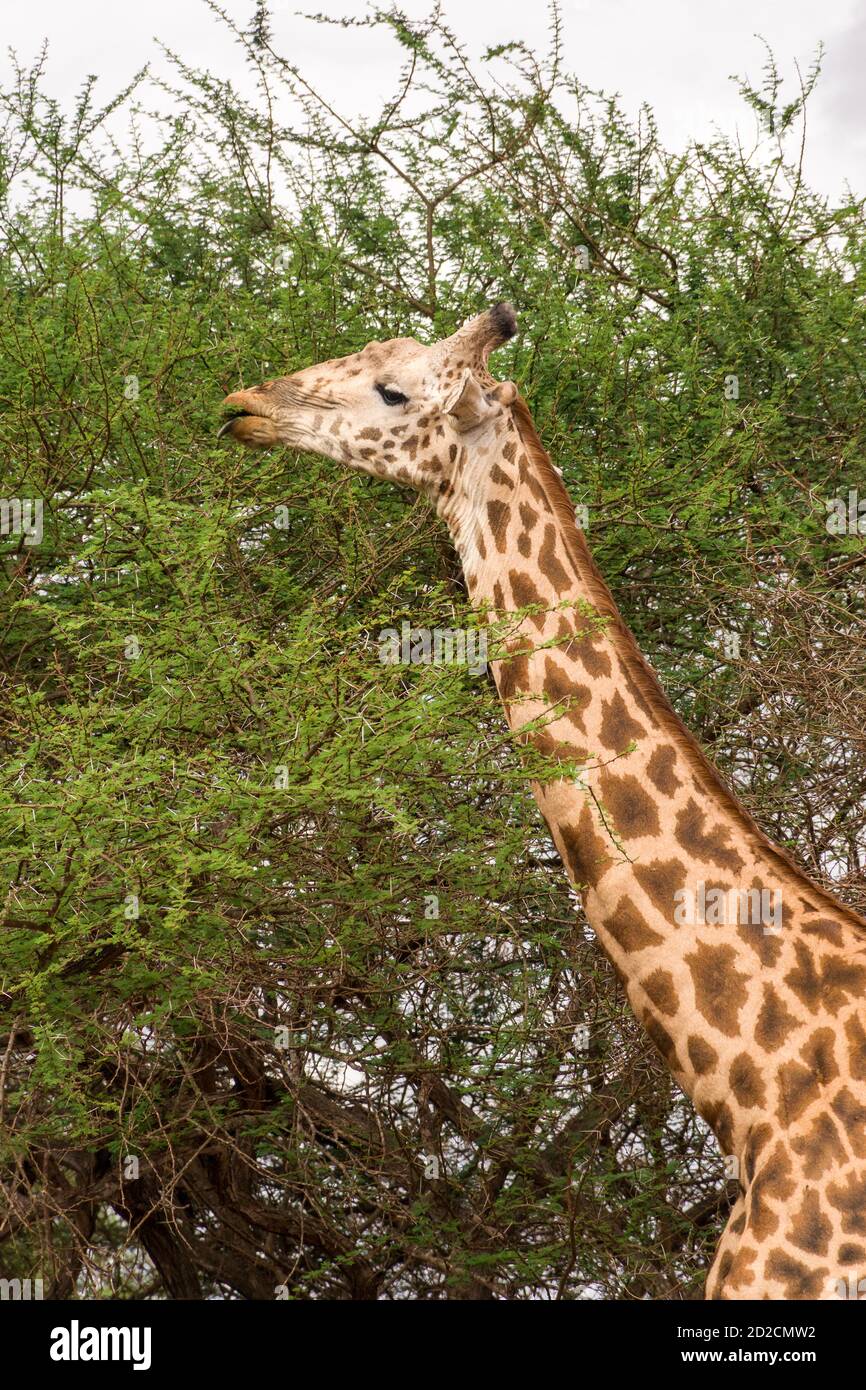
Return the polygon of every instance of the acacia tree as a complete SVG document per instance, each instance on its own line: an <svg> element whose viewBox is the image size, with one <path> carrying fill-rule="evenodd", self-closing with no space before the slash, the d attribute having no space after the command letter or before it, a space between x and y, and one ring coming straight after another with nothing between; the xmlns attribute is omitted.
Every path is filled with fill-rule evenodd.
<svg viewBox="0 0 866 1390"><path fill-rule="evenodd" d="M831 207L803 183L798 132L816 71L786 106L771 58L761 88L742 87L768 139L750 161L724 140L667 152L646 109L637 123L563 70L556 8L546 55L504 43L474 62L436 11L422 24L382 11L361 22L389 30L403 58L377 119L339 113L272 44L267 6L259 3L241 42L253 82L247 94L175 57L175 85L137 81L100 109L90 81L70 115L47 96L44 58L1 91L0 426L6 502L44 501L39 541L4 511L2 679L3 951L0 977L0 1273L43 1278L50 1297L435 1298L695 1297L729 1199L720 1153L624 1006L527 792L525 756L504 728L491 680L459 665L383 665L382 629L473 625L446 534L415 496L287 450L249 458L215 442L219 398L230 389L397 334L437 337L496 297L518 305L522 334L502 355L502 371L520 382L622 609L678 709L765 829L855 907L864 908L864 554L857 510L863 451L863 203Z"/></svg>

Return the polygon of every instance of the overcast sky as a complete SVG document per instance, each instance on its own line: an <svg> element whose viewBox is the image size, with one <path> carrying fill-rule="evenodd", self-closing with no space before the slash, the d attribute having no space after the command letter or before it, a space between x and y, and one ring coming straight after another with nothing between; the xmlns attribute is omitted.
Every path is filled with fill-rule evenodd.
<svg viewBox="0 0 866 1390"><path fill-rule="evenodd" d="M839 197L847 180L856 193L866 193L866 5L863 0L703 0L563 0L566 63L588 86L619 92L631 114L646 100L655 110L664 142L675 149L689 137L707 136L714 125L752 141L755 120L740 98L731 73L759 79L765 55L756 33L768 40L786 81L782 96L796 93L796 62L805 74L822 38L827 49L823 76L809 106L807 175L812 185ZM147 60L164 72L165 66L154 41L157 37L197 66L209 66L223 75L242 74L243 58L203 0L33 0L30 4L6 2L3 18L4 41L29 63L46 37L50 45L49 87L54 95L68 103L88 72L100 75L99 93L107 98ZM382 34L314 25L302 17L297 0L274 0L274 45L303 68L345 112L375 109L378 98L391 93L400 58L395 45ZM448 21L476 54L486 45L518 37L535 46L544 46L548 18L542 0L443 0ZM306 8L335 15L366 14L365 0L311 0ZM254 11L253 0L222 0L223 9L244 24ZM429 11L429 0L401 0L404 13L417 18Z"/></svg>

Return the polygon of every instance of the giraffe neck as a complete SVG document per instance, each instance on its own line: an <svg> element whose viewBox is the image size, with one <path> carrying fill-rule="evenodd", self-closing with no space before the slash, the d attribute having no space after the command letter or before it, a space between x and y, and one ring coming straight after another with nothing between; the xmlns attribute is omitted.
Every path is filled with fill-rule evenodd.
<svg viewBox="0 0 866 1390"><path fill-rule="evenodd" d="M823 1024L859 1028L852 1011L866 988L865 923L813 884L764 836L721 781L668 703L635 644L591 558L564 489L541 446L522 400L467 450L453 487L438 503L460 554L472 602L511 624L504 638L509 658L493 662L493 672L509 723L526 744L562 764L563 776L536 778L532 788L574 886L581 892L587 919L625 986L631 1005L680 1084L715 1130L725 1153L741 1155L756 1127L767 1120L775 1129L797 1120L810 1097ZM821 970L830 971L836 984L824 986Z"/></svg>

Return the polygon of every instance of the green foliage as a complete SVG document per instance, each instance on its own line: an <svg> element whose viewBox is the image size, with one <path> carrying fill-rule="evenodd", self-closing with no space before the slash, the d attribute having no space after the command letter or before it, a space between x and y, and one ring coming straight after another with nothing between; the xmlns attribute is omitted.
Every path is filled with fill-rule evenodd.
<svg viewBox="0 0 866 1390"><path fill-rule="evenodd" d="M519 381L574 500L589 509L589 539L625 613L677 706L768 830L864 904L863 537L828 533L825 500L863 489L864 227L861 203L832 209L804 185L785 145L810 91L782 108L772 58L763 88L742 90L777 142L748 163L723 139L670 154L646 111L637 125L561 71L557 12L546 57L505 42L474 67L445 25L378 11L360 24L392 33L403 67L380 115L361 124L336 116L271 42L267 4L259 3L245 42L254 96L176 60L177 86L155 143L105 138L144 80L98 109L91 79L69 118L46 93L43 60L4 91L0 265L0 449L3 497L45 499L43 541L0 536L4 588L0 718L4 887L0 1030L3 1273L45 1276L55 1295L271 1298L279 1284L294 1298L682 1297L695 1289L726 1203L715 1145L650 1052L569 893L488 681L457 666L386 666L378 658L381 629L472 625L454 555L438 523L415 497L290 451L241 456L215 440L224 393L399 333L435 337L496 298L515 301L522 330L496 367ZM740 659L724 659L724 632L740 636Z"/></svg>

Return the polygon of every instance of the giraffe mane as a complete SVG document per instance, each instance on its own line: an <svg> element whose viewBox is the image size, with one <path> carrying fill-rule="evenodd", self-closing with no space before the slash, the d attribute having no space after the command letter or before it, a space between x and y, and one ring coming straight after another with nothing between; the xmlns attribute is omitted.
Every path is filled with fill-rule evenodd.
<svg viewBox="0 0 866 1390"><path fill-rule="evenodd" d="M611 633L615 647L635 685L677 748L681 750L726 806L768 854L785 879L861 929L866 929L866 918L838 898L829 890L813 882L788 852L769 838L731 790L697 740L677 714L622 617L611 592L597 567L581 530L577 525L573 503L541 440L526 401L518 393L511 405L512 416L536 478L543 488L560 528L566 550L577 572L585 582L600 613L610 620L607 630Z"/></svg>

